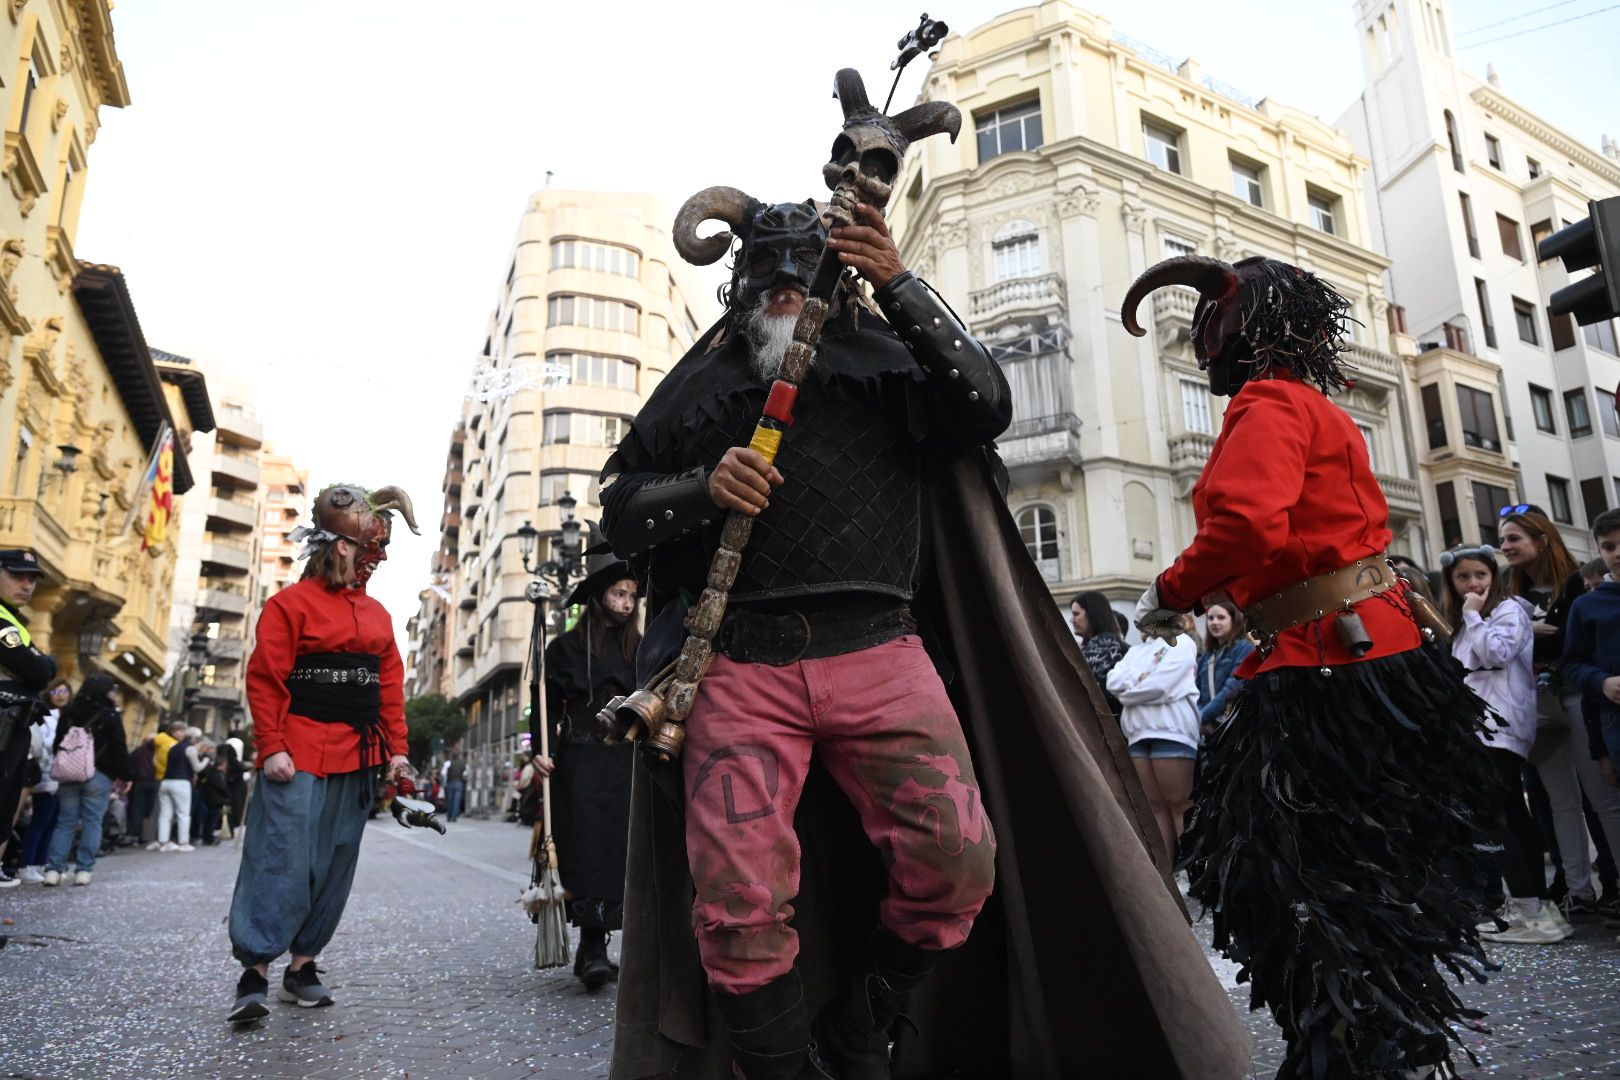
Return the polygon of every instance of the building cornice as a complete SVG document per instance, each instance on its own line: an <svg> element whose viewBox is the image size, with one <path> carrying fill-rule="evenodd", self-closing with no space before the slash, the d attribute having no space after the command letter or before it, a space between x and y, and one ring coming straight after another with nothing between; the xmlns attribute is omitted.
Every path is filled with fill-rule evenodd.
<svg viewBox="0 0 1620 1080"><path fill-rule="evenodd" d="M1569 159L1620 189L1620 167L1596 151L1527 110L1488 84L1476 88L1471 95L1476 104L1557 150Z"/></svg>
<svg viewBox="0 0 1620 1080"><path fill-rule="evenodd" d="M83 23L82 40L86 56L93 70L105 104L121 108L129 105L131 101L122 63L117 54L111 15L111 4L106 0L78 0L77 6Z"/></svg>

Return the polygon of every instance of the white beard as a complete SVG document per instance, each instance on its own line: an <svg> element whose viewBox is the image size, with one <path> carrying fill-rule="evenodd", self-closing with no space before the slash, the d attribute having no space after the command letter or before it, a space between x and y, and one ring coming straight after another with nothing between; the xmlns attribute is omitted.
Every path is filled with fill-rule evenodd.
<svg viewBox="0 0 1620 1080"><path fill-rule="evenodd" d="M790 315L771 316L766 313L770 302L769 294L764 294L743 319L743 331L751 346L751 368L757 380L767 383L777 378L781 371L787 350L792 340L798 316Z"/></svg>

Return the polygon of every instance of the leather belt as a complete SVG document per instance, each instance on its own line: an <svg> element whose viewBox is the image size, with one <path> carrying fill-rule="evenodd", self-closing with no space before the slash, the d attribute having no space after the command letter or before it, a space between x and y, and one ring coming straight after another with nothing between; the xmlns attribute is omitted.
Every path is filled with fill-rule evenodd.
<svg viewBox="0 0 1620 1080"><path fill-rule="evenodd" d="M883 643L915 631L915 621L905 606L878 610L762 611L741 607L729 610L714 641L715 649L734 661L783 666L802 660L823 658L857 651Z"/></svg>
<svg viewBox="0 0 1620 1080"><path fill-rule="evenodd" d="M1262 642L1273 642L1284 631L1348 610L1355 604L1394 588L1400 580L1382 552L1358 560L1348 566L1309 578L1252 604L1243 611L1249 628Z"/></svg>
<svg viewBox="0 0 1620 1080"><path fill-rule="evenodd" d="M287 676L287 682L311 682L321 684L347 684L361 686L380 684L380 674L363 667L334 669L330 668L295 668Z"/></svg>

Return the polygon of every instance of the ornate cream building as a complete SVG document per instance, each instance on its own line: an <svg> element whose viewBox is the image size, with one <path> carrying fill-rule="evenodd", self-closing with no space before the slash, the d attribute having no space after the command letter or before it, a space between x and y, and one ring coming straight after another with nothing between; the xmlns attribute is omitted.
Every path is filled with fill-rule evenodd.
<svg viewBox="0 0 1620 1080"><path fill-rule="evenodd" d="M1375 239L1394 261L1388 274L1391 299L1402 306L1421 355L1413 364L1409 409L1416 420L1424 498L1438 527L1435 546L1494 539L1499 508L1524 501L1539 505L1561 526L1566 545L1581 558L1596 553L1588 526L1598 513L1620 504L1620 416L1613 397L1620 378L1620 352L1614 320L1578 328L1568 316L1550 318L1547 300L1570 280L1560 262L1539 263L1534 247L1541 238L1588 215L1587 202L1620 194L1620 154L1587 146L1516 101L1491 73L1483 79L1463 69L1454 56L1448 0L1360 0L1354 10L1367 87L1339 121L1372 165L1364 175Z"/></svg>
<svg viewBox="0 0 1620 1080"><path fill-rule="evenodd" d="M440 549L434 556L435 587L426 591L412 631L413 686L445 685L469 713L471 746L513 743L524 726L521 675L534 610L523 594L529 580L517 544L518 530L528 521L542 533L537 560L547 560L560 528L558 501L571 493L582 521L599 517L598 472L641 403L700 333L716 309L690 268L676 256L669 238L670 212L652 195L545 190L534 195L524 213L474 370L471 386L447 459Z"/></svg>
<svg viewBox="0 0 1620 1080"><path fill-rule="evenodd" d="M74 241L102 106L124 107L130 99L105 0L10 0L0 19L0 83L0 113L5 123L0 208L0 547L31 546L48 574L29 607L35 637L76 683L92 670L112 672L125 686L131 735L154 728L160 714L175 551L172 539L143 552L140 535L146 505L137 502L145 467L166 425L177 433L172 483L177 497L193 485L185 456L192 432L213 427L207 393L200 377L160 370L146 344L124 276L115 268L80 261Z"/></svg>
<svg viewBox="0 0 1620 1080"><path fill-rule="evenodd" d="M1219 430L1225 401L1210 397L1187 340L1195 294L1182 290L1160 292L1143 309L1150 336L1137 340L1123 330L1118 306L1135 275L1166 256L1195 252L1233 260L1258 253L1306 266L1352 299L1358 325L1352 352L1360 384L1335 399L1360 425L1390 501L1396 551L1422 551L1428 543L1407 432L1402 360L1392 353L1410 342L1390 332L1382 277L1388 261L1371 250L1361 188L1366 163L1335 128L1272 100L1257 101L1201 72L1195 60L1179 62L1114 33L1108 21L1062 0L1048 0L947 38L935 55L921 97L957 103L965 119L958 143L928 139L903 166L889 212L907 262L935 286L998 357L1014 391L1014 422L999 447L1012 475L1011 508L1032 552L1060 601L1079 588L1100 588L1117 601L1133 600L1194 534L1189 493Z"/></svg>

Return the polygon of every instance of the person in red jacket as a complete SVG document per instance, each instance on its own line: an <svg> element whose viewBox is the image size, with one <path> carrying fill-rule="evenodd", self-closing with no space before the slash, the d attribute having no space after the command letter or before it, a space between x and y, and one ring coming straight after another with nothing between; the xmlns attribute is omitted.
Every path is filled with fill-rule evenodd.
<svg viewBox="0 0 1620 1080"><path fill-rule="evenodd" d="M1227 721L1212 736L1183 847L1193 895L1214 913L1215 942L1252 982L1251 1007L1269 1006L1289 1045L1278 1078L1449 1077L1456 1023L1474 1027L1481 1014L1464 1007L1435 966L1480 977L1486 962L1475 927L1484 901L1470 862L1488 822L1489 763L1479 738L1485 705L1462 684L1463 671L1426 648L1418 620L1428 614L1386 562L1388 508L1358 428L1327 396L1351 383L1341 364L1349 302L1307 271L1272 259L1252 258L1235 264L1184 256L1154 266L1130 287L1121 314L1129 332L1143 334L1135 313L1148 292L1167 285L1193 286L1201 293L1192 328L1194 350L1215 394L1232 397L1220 435L1192 495L1198 529L1193 541L1145 593L1136 611L1143 634L1174 635L1176 618L1221 599L1241 608L1260 645L1237 672L1248 681Z"/></svg>
<svg viewBox="0 0 1620 1080"><path fill-rule="evenodd" d="M308 563L301 581L268 599L257 625L257 642L247 668L247 696L253 714L260 774L247 816L245 843L229 917L233 955L244 966L229 1021L244 1024L267 1017L268 964L284 953L291 952L278 997L306 1008L333 1004L315 961L336 930L352 884L362 832L379 782L409 769L402 666L389 613L365 591L370 576L387 556L392 510L399 510L414 533L416 526L409 499L395 487L372 492L343 485L325 488L316 498L313 527L296 528L290 538L305 541Z"/></svg>

